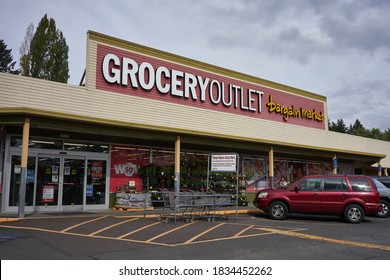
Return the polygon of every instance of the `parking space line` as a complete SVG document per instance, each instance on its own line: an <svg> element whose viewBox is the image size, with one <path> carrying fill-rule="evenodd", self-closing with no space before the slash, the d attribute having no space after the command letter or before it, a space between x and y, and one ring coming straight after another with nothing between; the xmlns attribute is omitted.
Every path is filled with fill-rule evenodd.
<svg viewBox="0 0 390 280"><path fill-rule="evenodd" d="M92 233L88 234L88 236L93 236L104 231L114 227L131 221L138 220L138 218L131 218L133 219L128 219L111 225L101 229Z"/></svg>
<svg viewBox="0 0 390 280"><path fill-rule="evenodd" d="M366 248L383 250L386 251L390 251L390 246L374 244L360 242L344 240L324 237L314 235L306 234L290 231L281 230L269 228L255 228L258 230L268 231L277 234L285 235L299 238L315 240L325 242L347 245Z"/></svg>
<svg viewBox="0 0 390 280"><path fill-rule="evenodd" d="M115 237L103 236L94 235L96 236L89 236L85 234L70 232L65 232L47 229L41 228L32 227L20 226L12 226L0 225L0 228L16 229L20 229L36 231L43 232L73 236L92 238L96 238L110 240L119 240ZM146 242L142 240L128 239L122 239L118 241L146 244L151 244L168 247L173 247L177 245L175 244L169 244L154 242Z"/></svg>
<svg viewBox="0 0 390 280"><path fill-rule="evenodd" d="M188 244L202 236L211 231L225 224L226 223L220 223L213 227L208 229L193 237L184 242L183 244Z"/></svg>
<svg viewBox="0 0 390 280"><path fill-rule="evenodd" d="M248 226L247 228L245 228L233 236L233 237L237 237L241 236L241 234L245 233L245 232L254 227L254 225L252 225Z"/></svg>
<svg viewBox="0 0 390 280"><path fill-rule="evenodd" d="M193 222L195 223L191 223L185 224L181 226L174 228L171 230L165 232L161 234L147 240L144 242L150 242L170 233L176 231L180 229L196 223L198 222Z"/></svg>
<svg viewBox="0 0 390 280"><path fill-rule="evenodd" d="M231 236L218 238L203 240L193 241L190 243L184 243L177 244L175 245L180 246L192 244L207 243L220 241L236 239L244 238L261 236L268 235L272 235L275 233L268 232L264 232L266 233L261 233L245 235L237 236Z"/></svg>
<svg viewBox="0 0 390 280"><path fill-rule="evenodd" d="M96 221L107 217L109 216L107 215L103 216L102 216L95 219L90 220L74 225L67 228L61 231L58 231L63 233L80 226Z"/></svg>
<svg viewBox="0 0 390 280"><path fill-rule="evenodd" d="M122 239L135 233L143 230L156 225L159 224L161 224L161 222L157 222L150 224L143 227L137 228L137 229L127 233L121 236L117 237L117 239Z"/></svg>

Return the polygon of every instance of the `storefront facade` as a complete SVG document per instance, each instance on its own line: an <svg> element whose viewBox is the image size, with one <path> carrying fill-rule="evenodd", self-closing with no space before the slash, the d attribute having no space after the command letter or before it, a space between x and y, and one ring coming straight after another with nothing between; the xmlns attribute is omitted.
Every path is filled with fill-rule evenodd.
<svg viewBox="0 0 390 280"><path fill-rule="evenodd" d="M139 191L158 190L162 188L174 189L178 184L180 189L225 191L234 185L234 174L209 174L207 163L210 154L232 152L239 154L239 187L252 193L271 184L276 187L303 175L328 173L363 174L377 172L373 164L381 164L385 173L389 163L390 146L387 142L330 132L327 126L326 97L146 47L89 31L87 43L87 64L84 86L74 86L0 73L0 123L1 167L0 171L2 199L1 212L14 212L18 210L19 190L23 168L27 169L25 211L62 211L106 209L113 205L113 197L118 187L131 184ZM23 147L28 153L26 167L21 166ZM22 144L27 135L28 141Z"/></svg>

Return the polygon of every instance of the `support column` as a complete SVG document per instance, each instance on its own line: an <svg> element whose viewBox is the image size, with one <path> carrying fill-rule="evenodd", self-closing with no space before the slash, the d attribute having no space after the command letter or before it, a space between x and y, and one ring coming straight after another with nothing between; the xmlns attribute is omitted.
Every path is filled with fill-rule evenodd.
<svg viewBox="0 0 390 280"><path fill-rule="evenodd" d="M27 173L28 151L29 140L30 124L30 119L26 117L25 122L23 127L22 146L21 168L21 181L19 191L19 196L18 215L19 219L24 217L25 205L26 187L27 177Z"/></svg>
<svg viewBox="0 0 390 280"><path fill-rule="evenodd" d="M382 169L381 162L379 159L378 166L378 176L382 176Z"/></svg>
<svg viewBox="0 0 390 280"><path fill-rule="evenodd" d="M180 193L180 136L177 136L177 138L175 144L175 174L174 183L175 181L174 191L178 193L179 191Z"/></svg>
<svg viewBox="0 0 390 280"><path fill-rule="evenodd" d="M333 163L333 174L337 174L337 168L338 168L336 153L332 159Z"/></svg>
<svg viewBox="0 0 390 280"><path fill-rule="evenodd" d="M269 152L269 178L270 186L269 186L272 190L274 187L274 159L273 146L271 146Z"/></svg>

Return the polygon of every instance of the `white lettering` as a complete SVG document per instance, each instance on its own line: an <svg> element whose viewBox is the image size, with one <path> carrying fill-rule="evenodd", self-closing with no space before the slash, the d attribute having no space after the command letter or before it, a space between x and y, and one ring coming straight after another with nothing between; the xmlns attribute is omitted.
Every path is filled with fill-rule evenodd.
<svg viewBox="0 0 390 280"><path fill-rule="evenodd" d="M159 92L165 94L169 92L170 90L170 84L168 83L166 83L164 87L162 84L162 74L164 74L165 79L170 78L170 74L169 70L165 67L161 66L162 67L158 67L156 71L156 86Z"/></svg>
<svg viewBox="0 0 390 280"><path fill-rule="evenodd" d="M210 93L210 99L213 104L217 105L221 100L221 90L219 82L215 80L212 80L210 84L209 95ZM216 99L214 99L213 88L214 84L217 91L217 95Z"/></svg>
<svg viewBox="0 0 390 280"><path fill-rule="evenodd" d="M134 60L127 58L124 57L123 59L122 74L122 85L127 85L128 83L128 77L130 77L131 85L132 87L137 88L138 88L138 82L137 84L136 74L138 71L138 65Z"/></svg>
<svg viewBox="0 0 390 280"><path fill-rule="evenodd" d="M254 108L253 109L252 104L255 100L256 99L252 97L252 94L256 92L255 90L249 89L248 90L248 109L249 111L253 111L256 112L256 108Z"/></svg>
<svg viewBox="0 0 390 280"><path fill-rule="evenodd" d="M227 107L230 107L232 104L233 100L232 96L231 85L229 85L229 89L227 95L229 95L225 97L225 95L223 91L222 98L222 104ZM228 100L227 102L225 98L228 98Z"/></svg>
<svg viewBox="0 0 390 280"><path fill-rule="evenodd" d="M170 69L164 66L159 66L156 70L150 62L143 62L139 64L133 59L126 57L118 57L117 55L109 53L103 58L102 65L102 73L103 77L108 83L115 84L137 88L139 87L146 91L154 90L161 94L166 94L185 99L199 100L202 102L209 102L217 106L232 107L243 110L261 113L263 92L233 84L225 84L226 80L220 81L216 79L212 80L208 78L174 69Z"/></svg>
<svg viewBox="0 0 390 280"><path fill-rule="evenodd" d="M183 91L179 89L183 86L182 85L183 72L176 70L172 69L171 86L171 95L181 97L183 97Z"/></svg>
<svg viewBox="0 0 390 280"><path fill-rule="evenodd" d="M203 81L202 78L203 77L197 76L199 82L200 88L200 93L201 97L200 100L204 102L206 98L206 90L209 80L209 78L205 78Z"/></svg>
<svg viewBox="0 0 390 280"><path fill-rule="evenodd" d="M184 96L185 98L189 98L189 97L190 92L193 100L197 100L196 88L197 84L197 80L195 76L193 74L185 73L184 76Z"/></svg>
<svg viewBox="0 0 390 280"><path fill-rule="evenodd" d="M117 69L113 67L111 68L110 65L111 60L115 66L119 66L120 68L120 60L116 55L112 54L107 54L104 58L103 60L102 67L103 76L107 82L120 84L120 69ZM111 69L111 73L108 71ZM110 75L113 74L113 76Z"/></svg>
<svg viewBox="0 0 390 280"><path fill-rule="evenodd" d="M138 76L139 78L139 82L142 88L146 90L151 90L154 86L155 79L155 75L153 66L150 63L144 62L140 64ZM146 76L145 72L149 73Z"/></svg>
<svg viewBox="0 0 390 280"><path fill-rule="evenodd" d="M244 104L244 96L245 94L242 88L241 87L241 91L240 93L241 97L240 102L240 108L243 110L248 110L248 106L247 108Z"/></svg>

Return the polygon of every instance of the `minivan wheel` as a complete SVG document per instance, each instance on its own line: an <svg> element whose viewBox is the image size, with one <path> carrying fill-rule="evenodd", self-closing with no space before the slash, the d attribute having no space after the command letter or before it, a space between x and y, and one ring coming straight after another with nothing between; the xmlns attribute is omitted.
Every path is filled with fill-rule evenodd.
<svg viewBox="0 0 390 280"><path fill-rule="evenodd" d="M382 204L382 211L381 211L377 213L376 212L376 216L383 218L385 218L389 216L389 211L390 203L388 201L384 200L380 200L380 204Z"/></svg>
<svg viewBox="0 0 390 280"><path fill-rule="evenodd" d="M355 204L351 204L347 206L344 211L344 217L347 222L352 223L359 223L363 221L365 216L363 208L359 205Z"/></svg>
<svg viewBox="0 0 390 280"><path fill-rule="evenodd" d="M286 218L288 213L288 208L286 204L280 201L275 201L270 204L268 213L271 218L277 220L282 220Z"/></svg>

